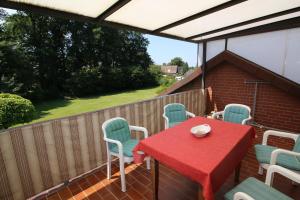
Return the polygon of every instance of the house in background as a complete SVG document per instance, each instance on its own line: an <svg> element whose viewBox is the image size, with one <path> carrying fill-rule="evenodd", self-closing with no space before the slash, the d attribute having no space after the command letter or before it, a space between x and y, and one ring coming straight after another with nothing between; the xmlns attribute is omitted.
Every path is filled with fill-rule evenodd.
<svg viewBox="0 0 300 200"><path fill-rule="evenodd" d="M184 78L184 76L182 76L183 72L183 67L180 67L176 65L163 65L162 67L161 65L161 70L164 75L165 76L169 75L174 76L177 81L183 80Z"/></svg>
<svg viewBox="0 0 300 200"><path fill-rule="evenodd" d="M161 66L161 70L163 74L170 75L174 75L178 73L178 66L176 65L167 65L165 66Z"/></svg>
<svg viewBox="0 0 300 200"><path fill-rule="evenodd" d="M163 74L170 75L175 75L180 74L184 71L182 71L183 69L182 67L175 65L163 65L162 67L161 65L161 70Z"/></svg>

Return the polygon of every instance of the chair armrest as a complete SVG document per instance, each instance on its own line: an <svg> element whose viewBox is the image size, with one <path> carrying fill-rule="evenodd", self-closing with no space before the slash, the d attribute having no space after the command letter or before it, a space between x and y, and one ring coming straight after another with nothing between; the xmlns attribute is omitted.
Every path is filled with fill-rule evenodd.
<svg viewBox="0 0 300 200"><path fill-rule="evenodd" d="M287 178L295 182L300 183L300 174L277 165L272 165L268 168L267 172L265 184L271 186L272 181L274 173L278 173Z"/></svg>
<svg viewBox="0 0 300 200"><path fill-rule="evenodd" d="M236 192L234 195L234 196L233 200L256 200L253 198L247 194L243 192Z"/></svg>
<svg viewBox="0 0 300 200"><path fill-rule="evenodd" d="M246 125L250 120L251 122L252 117L250 115L249 117L243 120L242 123L244 125Z"/></svg>
<svg viewBox="0 0 300 200"><path fill-rule="evenodd" d="M120 141L107 138L104 138L104 142L105 140L106 142L116 144L118 146L118 150L120 158L121 158L122 155L123 157L123 146L121 142Z"/></svg>
<svg viewBox="0 0 300 200"><path fill-rule="evenodd" d="M212 118L214 119L218 119L219 116L224 114L224 111L221 111L213 113Z"/></svg>
<svg viewBox="0 0 300 200"><path fill-rule="evenodd" d="M169 121L168 117L164 114L163 113L163 117L165 120L165 129L169 128Z"/></svg>
<svg viewBox="0 0 300 200"><path fill-rule="evenodd" d="M271 157L270 164L272 165L276 165L277 158L279 154L285 154L293 156L299 156L300 159L300 153L288 150L282 149L277 149L275 150L271 153Z"/></svg>
<svg viewBox="0 0 300 200"><path fill-rule="evenodd" d="M146 128L137 126L130 125L129 127L131 131L132 130L142 132L144 133L144 138L148 138L148 130Z"/></svg>
<svg viewBox="0 0 300 200"><path fill-rule="evenodd" d="M268 138L270 135L280 137L288 138L293 139L296 143L296 141L299 136L299 135L291 133L284 132L280 131L270 130L268 130L264 132L262 144L265 145L267 145L267 142Z"/></svg>
<svg viewBox="0 0 300 200"><path fill-rule="evenodd" d="M195 114L188 111L186 111L186 115L193 118L193 117L197 116Z"/></svg>

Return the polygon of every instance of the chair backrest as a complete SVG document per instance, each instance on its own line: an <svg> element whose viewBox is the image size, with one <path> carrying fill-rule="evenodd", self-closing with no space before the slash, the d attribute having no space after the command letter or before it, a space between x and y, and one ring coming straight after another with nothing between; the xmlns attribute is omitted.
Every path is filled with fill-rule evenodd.
<svg viewBox="0 0 300 200"><path fill-rule="evenodd" d="M247 106L242 104L228 104L227 106L226 104L224 111L223 120L226 121L230 122L237 123L241 124L243 120L249 118L251 110L250 107Z"/></svg>
<svg viewBox="0 0 300 200"><path fill-rule="evenodd" d="M131 138L130 135L130 131L128 122L123 118L117 117L108 120L103 123L102 127L104 135L104 137L111 139L120 141L122 143L129 140ZM108 146L110 150L112 148L116 145L114 144L109 144Z"/></svg>
<svg viewBox="0 0 300 200"><path fill-rule="evenodd" d="M175 122L181 122L186 120L187 118L186 113L186 109L184 105L183 104L175 103L171 103L173 104L168 104L165 106L164 107L164 115L168 118L170 123Z"/></svg>
<svg viewBox="0 0 300 200"><path fill-rule="evenodd" d="M294 146L293 151L296 152L300 153L300 137L299 135L296 141ZM298 158L299 159L300 161L300 158Z"/></svg>

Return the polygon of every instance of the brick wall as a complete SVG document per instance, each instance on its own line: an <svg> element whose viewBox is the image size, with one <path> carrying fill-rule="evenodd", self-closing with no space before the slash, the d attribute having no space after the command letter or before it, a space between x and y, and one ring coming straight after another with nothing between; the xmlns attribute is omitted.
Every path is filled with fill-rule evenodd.
<svg viewBox="0 0 300 200"><path fill-rule="evenodd" d="M215 67L207 73L206 81L207 93L207 107L206 112L209 113L214 110L217 111L223 110L225 106L230 103L239 103L249 105L253 111L253 105L255 86L254 84L245 84L245 81L254 80L259 80L255 77L245 72L231 64L224 62ZM300 133L300 99L292 94L289 94L278 88L270 84L259 84L257 94L256 109L254 117L256 123L266 126L298 133ZM242 179L244 179L243 174L254 176L264 181L264 176L259 176L257 173L258 167L258 163L256 160L254 148L251 148L243 161L242 168ZM270 137L269 144L275 146L286 149L292 149L294 142L291 140L274 137ZM268 128L256 128L257 137L255 140L255 144L263 142L262 141L263 132Z"/></svg>
<svg viewBox="0 0 300 200"><path fill-rule="evenodd" d="M249 105L253 111L254 92L255 90L255 84L245 84L245 81L259 80L256 77L251 75L228 63L221 63L220 65L215 67L208 73L206 78L207 96L207 113L213 110L217 111L219 110L223 110L225 106L230 103L239 103ZM300 132L300 99L292 94L289 94L268 83L258 84L256 103L256 108L254 116L255 122L266 126L289 131L294 132Z"/></svg>

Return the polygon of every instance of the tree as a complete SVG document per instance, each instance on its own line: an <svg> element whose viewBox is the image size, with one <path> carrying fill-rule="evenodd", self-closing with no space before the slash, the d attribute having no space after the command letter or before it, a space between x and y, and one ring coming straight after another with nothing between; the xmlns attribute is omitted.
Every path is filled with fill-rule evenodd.
<svg viewBox="0 0 300 200"><path fill-rule="evenodd" d="M126 89L133 89L157 84L154 74L149 72L149 65L153 63L147 51L147 47L149 42L142 34L130 31L113 29L108 27L103 27L95 23L81 22L44 16L25 12L21 12L8 16L1 10L0 15L0 19L3 23L0 26L0 92L7 92L19 94L34 101L39 100L69 96L80 96L96 94L103 92Z"/></svg>
<svg viewBox="0 0 300 200"><path fill-rule="evenodd" d="M187 62L184 62L182 58L180 57L176 57L174 58L170 61L169 65L177 65L178 67L182 67L182 74L184 74L188 71L189 67Z"/></svg>

